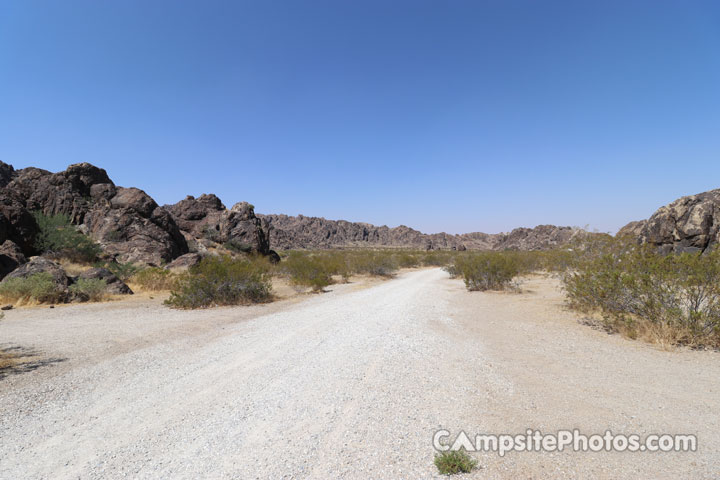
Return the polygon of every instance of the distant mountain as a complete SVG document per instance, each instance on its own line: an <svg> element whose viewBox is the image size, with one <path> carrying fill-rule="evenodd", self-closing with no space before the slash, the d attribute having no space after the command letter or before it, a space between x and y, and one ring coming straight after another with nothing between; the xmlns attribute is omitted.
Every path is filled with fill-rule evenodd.
<svg viewBox="0 0 720 480"><path fill-rule="evenodd" d="M277 214L257 214L270 228L270 241L273 248L280 249L315 249L377 247L462 250L466 249L477 250L540 250L549 249L564 245L584 231L576 228L543 225L532 228L518 228L509 233L489 234L479 232L457 235L443 233L425 234L404 225L398 227L376 226L361 222L350 222L342 220L328 220L320 217L292 216Z"/></svg>

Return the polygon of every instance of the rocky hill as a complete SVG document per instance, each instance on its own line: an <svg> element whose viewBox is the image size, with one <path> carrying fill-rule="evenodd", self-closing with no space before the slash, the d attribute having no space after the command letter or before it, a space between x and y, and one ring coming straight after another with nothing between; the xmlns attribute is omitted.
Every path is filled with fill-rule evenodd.
<svg viewBox="0 0 720 480"><path fill-rule="evenodd" d="M663 252L701 252L713 247L720 242L720 188L690 196L682 197L667 205L659 208L648 220L637 222L632 222L621 229L618 235L627 234L636 236L640 242L656 245Z"/></svg>
<svg viewBox="0 0 720 480"><path fill-rule="evenodd" d="M583 231L575 228L543 225L532 228L518 228L509 233L491 234L477 232L459 235L453 235L445 233L425 234L406 226L393 227L375 226L367 223L332 220L316 217L257 214L269 225L272 244L274 248L286 249L295 248L303 249L326 248L394 247L425 249L474 250L503 250L507 249L526 250L543 250L565 245Z"/></svg>
<svg viewBox="0 0 720 480"><path fill-rule="evenodd" d="M118 261L160 265L188 253L190 249L189 242L201 248L233 240L250 250L265 254L270 253L267 232L248 203L240 203L228 211L215 196L204 196L197 200L190 197L168 208L161 207L141 189L116 186L104 170L87 163L71 165L65 171L54 173L33 167L17 170L10 165L0 162L0 244L4 253L0 263L38 254L35 245L35 238L39 229L31 212L40 211L47 215L63 214L68 216L73 224L99 244L105 256Z"/></svg>

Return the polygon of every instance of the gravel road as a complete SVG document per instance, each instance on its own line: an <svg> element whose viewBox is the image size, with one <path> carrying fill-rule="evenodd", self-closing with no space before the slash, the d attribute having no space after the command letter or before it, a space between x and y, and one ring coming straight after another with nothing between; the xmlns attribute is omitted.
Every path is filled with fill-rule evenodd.
<svg viewBox="0 0 720 480"><path fill-rule="evenodd" d="M712 478L720 472L720 355L709 352L667 352L591 330L561 308L557 282L548 278L529 278L522 294L470 293L438 268L404 273L384 283L337 285L328 293L261 306L178 312L163 307L157 299L12 311L0 323L0 344L27 345L60 362L0 380L0 479L129 478L156 479L281 479L285 478L410 479L439 478L433 463L432 435L437 430L502 433L580 428L590 434L603 431L697 433L700 447L696 453L545 453L475 454L481 467L467 478Z"/></svg>

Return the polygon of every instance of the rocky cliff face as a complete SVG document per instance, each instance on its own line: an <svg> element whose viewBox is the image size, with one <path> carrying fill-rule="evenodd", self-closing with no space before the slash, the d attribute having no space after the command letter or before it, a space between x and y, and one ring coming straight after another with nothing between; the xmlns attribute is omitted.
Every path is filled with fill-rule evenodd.
<svg viewBox="0 0 720 480"><path fill-rule="evenodd" d="M720 188L695 195L683 197L669 204L658 209L650 218L639 225L622 227L621 231L632 233L634 230L639 241L657 246L663 252L702 252L717 245L720 241Z"/></svg>
<svg viewBox="0 0 720 480"><path fill-rule="evenodd" d="M171 215L189 240L197 243L199 249L206 249L215 245L222 245L232 242L235 248L260 253L266 255L270 253L270 246L267 227L254 213L254 207L246 202L238 203L228 210L218 197L213 194L204 194L197 198L190 196L175 204L166 206Z"/></svg>
<svg viewBox="0 0 720 480"><path fill-rule="evenodd" d="M316 217L257 214L269 224L273 247L283 249L350 248L373 247L396 247L421 249L476 250L540 250L553 248L567 244L581 231L570 227L560 227L544 225L533 228L518 228L507 234L498 234L474 233L455 235L445 233L425 234L405 226L390 228L386 226L376 226L366 223L329 220Z"/></svg>
<svg viewBox="0 0 720 480"><path fill-rule="evenodd" d="M21 253L28 256L37 254L34 245L38 227L31 212L40 211L48 215L65 214L82 231L99 243L104 253L118 261L160 265L189 252L188 241L200 243L213 240L220 243L234 240L251 250L266 254L270 251L267 232L249 204L241 202L228 211L215 195L204 195L198 199L190 197L167 208L161 207L141 189L116 186L104 170L87 163L71 165L64 171L55 173L32 167L16 171L11 165L0 162L0 245L9 240L8 251L15 244Z"/></svg>

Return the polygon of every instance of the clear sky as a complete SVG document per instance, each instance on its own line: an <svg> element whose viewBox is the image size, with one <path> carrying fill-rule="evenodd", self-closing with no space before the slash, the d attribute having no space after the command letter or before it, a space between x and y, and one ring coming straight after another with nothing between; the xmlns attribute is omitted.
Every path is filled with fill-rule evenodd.
<svg viewBox="0 0 720 480"><path fill-rule="evenodd" d="M494 1L352 0L304 1L0 0L0 159L17 167L36 166L57 172L69 164L87 161L105 168L118 185L141 187L162 204L214 191L229 206L242 199L255 204L257 212L313 215L394 226L403 224L428 232L507 231L515 227L551 223L614 231L628 221L647 217L658 207L680 196L720 187L720 1Z"/></svg>

